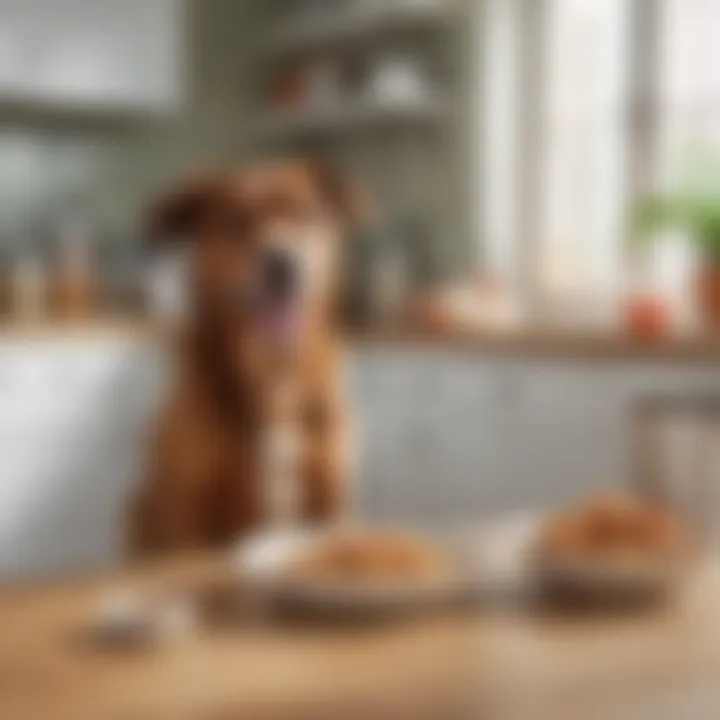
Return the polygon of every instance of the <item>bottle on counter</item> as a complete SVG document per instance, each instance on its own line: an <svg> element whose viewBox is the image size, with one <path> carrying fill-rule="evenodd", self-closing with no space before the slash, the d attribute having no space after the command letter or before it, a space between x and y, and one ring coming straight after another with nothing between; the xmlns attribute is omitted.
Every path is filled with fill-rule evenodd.
<svg viewBox="0 0 720 720"><path fill-rule="evenodd" d="M63 319L72 320L88 319L98 310L99 298L99 280L94 256L95 250L92 235L88 227L83 222L66 222L61 224L57 236L52 276L52 309L54 315Z"/></svg>
<svg viewBox="0 0 720 720"><path fill-rule="evenodd" d="M371 314L372 322L375 327L391 327L399 325L402 321L407 297L408 277L408 263L404 248L398 243L388 240L381 246L374 263L372 282L372 309Z"/></svg>
<svg viewBox="0 0 720 720"><path fill-rule="evenodd" d="M191 263L190 256L193 250L186 248L156 251L148 260L145 278L145 292L147 313L152 319L171 326L182 324L192 313L192 299L188 289L188 274Z"/></svg>
<svg viewBox="0 0 720 720"><path fill-rule="evenodd" d="M9 238L3 236L0 240L0 319L6 321L11 319L13 310L13 299L12 295L13 289L12 283L13 277L12 253L9 244Z"/></svg>

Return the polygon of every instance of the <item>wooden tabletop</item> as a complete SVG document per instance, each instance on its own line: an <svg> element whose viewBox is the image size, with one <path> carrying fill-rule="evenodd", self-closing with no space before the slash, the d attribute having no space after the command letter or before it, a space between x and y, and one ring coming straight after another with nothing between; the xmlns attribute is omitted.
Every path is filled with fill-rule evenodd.
<svg viewBox="0 0 720 720"><path fill-rule="evenodd" d="M222 558L189 558L164 566L95 579L0 591L0 717L4 720L94 719L275 718L482 718L591 720L595 718L715 718L720 716L720 555L698 565L671 606L630 616L541 616L527 608L500 607L436 613L399 622L348 626L288 623L263 619L208 622L194 631L141 649L111 649L89 644L83 631L108 593L131 589L148 594L208 586L227 572Z"/></svg>

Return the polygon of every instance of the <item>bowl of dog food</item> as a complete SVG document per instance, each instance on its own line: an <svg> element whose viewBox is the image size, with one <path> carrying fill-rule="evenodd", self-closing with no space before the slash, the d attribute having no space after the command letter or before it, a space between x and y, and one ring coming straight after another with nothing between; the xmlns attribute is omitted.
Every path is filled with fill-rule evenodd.
<svg viewBox="0 0 720 720"><path fill-rule="evenodd" d="M321 531L303 530L264 533L244 541L236 548L235 565L242 583L260 593L269 601L283 606L329 613L370 615L417 609L470 598L476 591L476 579L468 559L457 545L413 532L390 529L347 527Z"/></svg>
<svg viewBox="0 0 720 720"><path fill-rule="evenodd" d="M686 528L674 512L667 507L644 502L630 496L606 495L591 499L580 506L548 518L540 526L530 549L531 568L543 597L552 599L579 600L594 603L630 603L654 600L664 597L675 587L690 554L691 542Z"/></svg>

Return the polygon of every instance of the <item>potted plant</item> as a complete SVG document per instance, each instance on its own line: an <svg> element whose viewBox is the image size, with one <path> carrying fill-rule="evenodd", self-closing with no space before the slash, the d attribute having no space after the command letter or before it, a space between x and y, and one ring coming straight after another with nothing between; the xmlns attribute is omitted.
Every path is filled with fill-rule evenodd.
<svg viewBox="0 0 720 720"><path fill-rule="evenodd" d="M635 245L650 242L658 231L666 229L678 229L687 233L688 238L696 247L699 262L694 285L695 301L699 315L708 328L720 331L720 196L700 194L671 197L659 197L647 198L638 205L633 218L632 229L632 238Z"/></svg>

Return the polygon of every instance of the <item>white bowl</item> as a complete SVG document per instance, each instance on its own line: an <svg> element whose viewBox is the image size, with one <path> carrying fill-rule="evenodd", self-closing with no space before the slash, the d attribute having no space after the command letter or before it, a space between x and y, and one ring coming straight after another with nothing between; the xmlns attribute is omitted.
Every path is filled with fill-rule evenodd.
<svg viewBox="0 0 720 720"><path fill-rule="evenodd" d="M308 581L288 576L287 571L291 564L313 547L333 537L333 531L293 530L265 532L240 542L235 549L234 561L238 576L245 586L260 593L266 601L302 609L330 614L376 614L394 611L408 611L442 603L474 598L479 592L479 582L459 548L450 548L441 541L439 545L446 548L455 569L431 581L410 584L402 583L377 586L347 585L340 583Z"/></svg>

